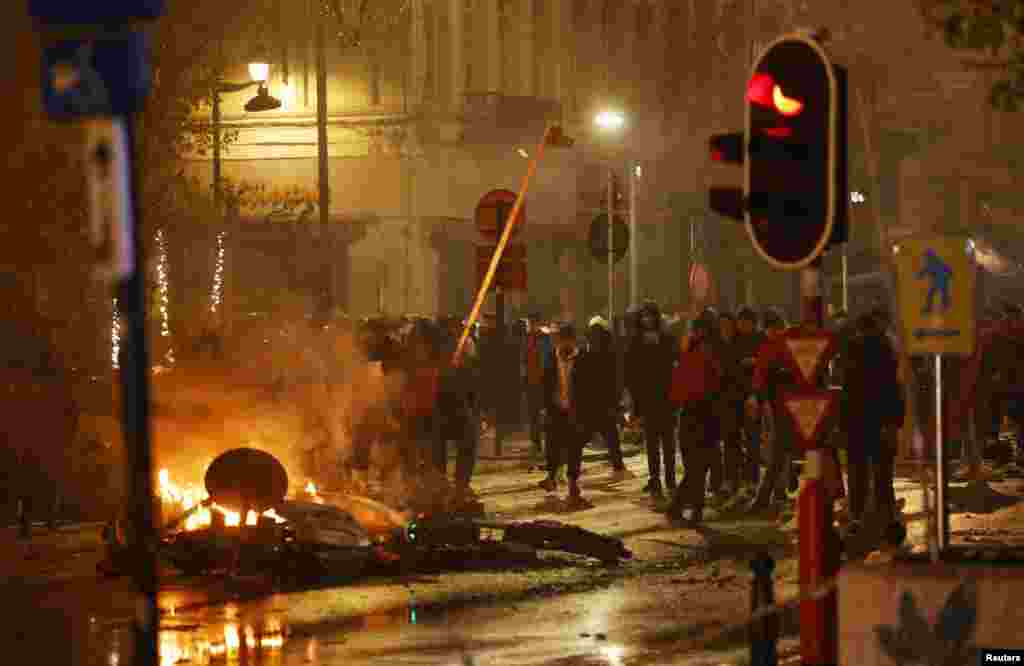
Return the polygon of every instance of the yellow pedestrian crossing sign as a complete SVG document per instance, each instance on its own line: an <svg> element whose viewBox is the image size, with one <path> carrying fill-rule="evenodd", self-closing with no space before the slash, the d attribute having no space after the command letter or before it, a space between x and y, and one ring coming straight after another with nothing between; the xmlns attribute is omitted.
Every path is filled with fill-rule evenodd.
<svg viewBox="0 0 1024 666"><path fill-rule="evenodd" d="M974 289L976 276L971 247L966 236L948 235L905 239L892 247L896 261L899 303L908 351L911 355L940 353L969 355L973 353L975 341Z"/></svg>

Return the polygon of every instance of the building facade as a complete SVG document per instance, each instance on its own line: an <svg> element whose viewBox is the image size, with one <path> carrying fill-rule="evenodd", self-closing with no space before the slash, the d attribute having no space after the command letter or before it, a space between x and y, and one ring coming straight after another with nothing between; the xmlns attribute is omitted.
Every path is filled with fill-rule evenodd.
<svg viewBox="0 0 1024 666"><path fill-rule="evenodd" d="M1015 126L985 108L986 75L966 69L938 37L929 37L912 3L784 0L412 0L395 29L352 48L327 40L327 114L330 233L336 236L332 261L340 308L354 315L403 312L466 314L476 289L474 207L490 188L518 190L546 123L559 122L577 142L572 149L547 150L528 191L525 226L516 240L527 245L529 290L509 296L513 307L576 320L607 307L607 268L591 258L586 240L591 220L602 210L607 170L612 168L622 180L638 173L638 232L630 249L638 251L640 294L677 309L690 305L687 275L694 260L710 265L714 285L711 298L723 306L780 304L795 313L796 277L772 272L753 257L742 228L712 217L703 205L707 185L740 177L707 163L707 135L742 127L742 91L753 53L775 36L799 26L828 26L831 51L850 71L851 189L867 193L866 204L852 214L852 245L875 247L879 219L894 236L953 220L968 227L979 214L979 195L1013 186L1013 175L990 157L996 147L1016 141ZM292 4L277 30L269 89L285 103L278 112L244 113L245 94L223 97L224 126L238 133L224 157L223 175L235 180L315 192L318 176L313 2ZM283 284L308 285L321 279L318 264L304 248L317 248L318 225L267 221L265 209L239 210L233 284L256 295L235 298L244 310ZM608 107L623 111L628 125L614 136L594 128L594 113ZM627 261L615 266L618 310L629 294ZM187 166L194 175L209 179L210 161L196 156ZM229 75L244 79L244 63Z"/></svg>

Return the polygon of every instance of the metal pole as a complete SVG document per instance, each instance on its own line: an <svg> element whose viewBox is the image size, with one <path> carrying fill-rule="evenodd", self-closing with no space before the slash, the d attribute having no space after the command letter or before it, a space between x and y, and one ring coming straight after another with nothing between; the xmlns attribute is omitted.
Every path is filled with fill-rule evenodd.
<svg viewBox="0 0 1024 666"><path fill-rule="evenodd" d="M215 90L213 96L212 108L213 156L212 172L214 208L218 217L218 222L220 222L222 198L221 167L221 122L220 95L219 91Z"/></svg>
<svg viewBox="0 0 1024 666"><path fill-rule="evenodd" d="M134 159L134 121L130 115L114 121L116 130L120 129L123 135L125 172L113 176L127 181L123 191L128 200L125 230L132 259L129 272L118 282L119 308L125 320L125 353L120 375L123 404L123 424L127 463L129 508L132 527L129 543L135 554L134 580L140 597L135 616L135 660L144 666L154 666L159 663L157 636L158 609L157 604L158 585L157 572L156 533L154 526L154 495L152 481L152 459L149 426L150 414L149 355L145 321L145 311L144 249L139 230L141 226L141 206L137 190L139 171Z"/></svg>
<svg viewBox="0 0 1024 666"><path fill-rule="evenodd" d="M610 327L614 319L614 247L613 238L614 226L613 222L614 218L614 186L612 166L609 163L607 179L607 197L606 212L608 224L608 256L607 260L608 270L608 319Z"/></svg>
<svg viewBox="0 0 1024 666"><path fill-rule="evenodd" d="M946 501L947 482L945 450L943 439L942 420L943 407L942 400L942 355L937 353L935 357L935 430L936 482L935 505L935 547L932 553L935 562L948 545L949 525Z"/></svg>
<svg viewBox="0 0 1024 666"><path fill-rule="evenodd" d="M845 242L842 246L841 257L841 277L842 299L842 310L847 313L849 312L848 293L848 262L847 245Z"/></svg>
<svg viewBox="0 0 1024 666"><path fill-rule="evenodd" d="M328 241L330 198L328 161L327 122L327 90L326 75L325 24L324 20L318 20L315 36L316 62L317 130L318 156L318 193L320 236L318 246L320 253L322 279L328 281L323 298L318 305L329 313L334 309L334 288L332 271L330 267L333 263L326 249L332 249Z"/></svg>
<svg viewBox="0 0 1024 666"><path fill-rule="evenodd" d="M639 265L639 246L637 228L637 182L638 176L636 172L637 164L634 160L628 165L629 169L628 175L630 184L629 195L629 220L630 242L629 254L630 258L630 306L634 308L639 305L639 281L638 277Z"/></svg>
<svg viewBox="0 0 1024 666"><path fill-rule="evenodd" d="M492 361L490 365L503 375L505 368L506 338L504 290L499 285L495 290L496 327ZM504 398L507 393L504 389L505 383L500 378L495 385L497 392L497 399L495 403L495 457L501 457L503 448L504 430L505 402Z"/></svg>

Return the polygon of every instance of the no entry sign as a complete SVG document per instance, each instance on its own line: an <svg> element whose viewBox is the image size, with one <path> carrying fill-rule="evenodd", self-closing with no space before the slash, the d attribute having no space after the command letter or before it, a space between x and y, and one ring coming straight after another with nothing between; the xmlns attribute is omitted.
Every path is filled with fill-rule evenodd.
<svg viewBox="0 0 1024 666"><path fill-rule="evenodd" d="M486 193L481 199L476 208L474 218L477 229L486 239L497 241L513 208L517 197L516 193L505 189L495 189ZM512 238L517 234L526 221L525 201L520 209L515 227L512 232Z"/></svg>

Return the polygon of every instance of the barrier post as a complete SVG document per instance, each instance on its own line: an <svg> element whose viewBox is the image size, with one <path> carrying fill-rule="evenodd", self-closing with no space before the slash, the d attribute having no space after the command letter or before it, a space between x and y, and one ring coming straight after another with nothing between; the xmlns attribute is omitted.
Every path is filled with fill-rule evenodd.
<svg viewBox="0 0 1024 666"><path fill-rule="evenodd" d="M753 620L750 626L750 666L777 666L777 642L779 634L778 615L773 612L762 617L756 617L759 611L763 612L774 607L774 584L772 576L775 565L774 560L766 554L762 553L750 563L754 574L751 585L751 612Z"/></svg>

